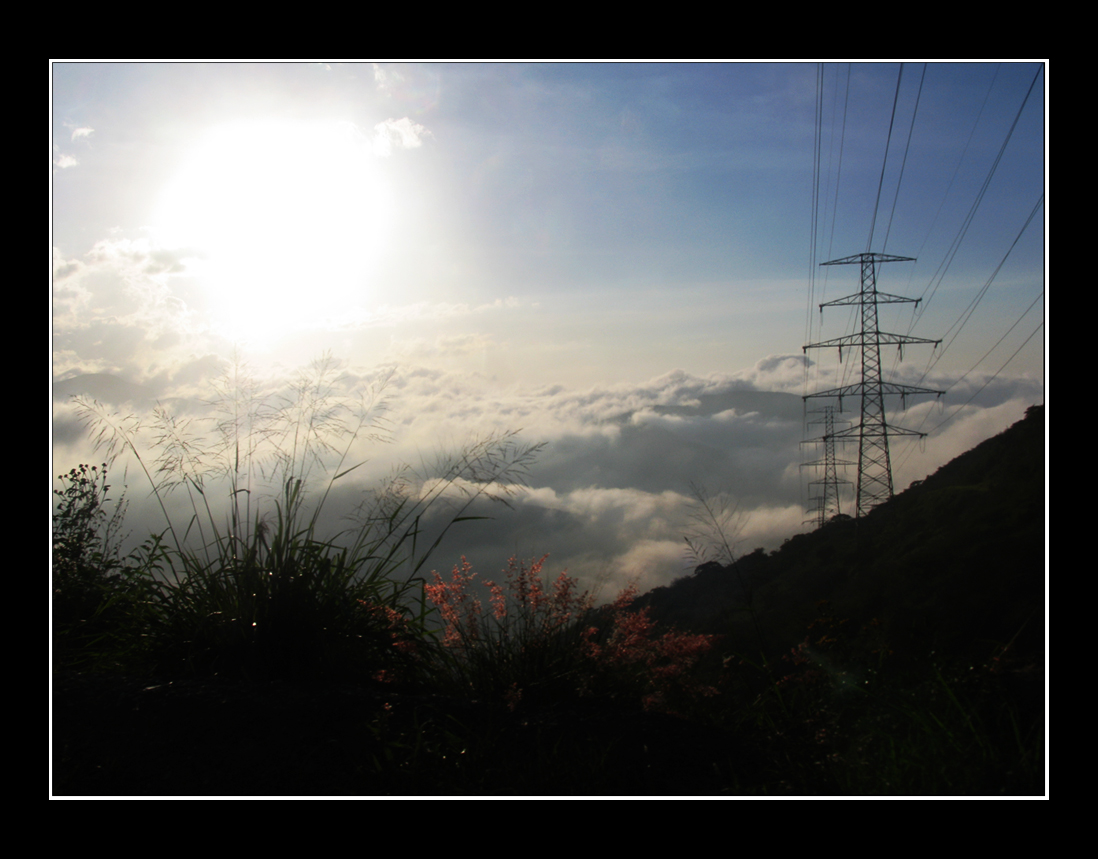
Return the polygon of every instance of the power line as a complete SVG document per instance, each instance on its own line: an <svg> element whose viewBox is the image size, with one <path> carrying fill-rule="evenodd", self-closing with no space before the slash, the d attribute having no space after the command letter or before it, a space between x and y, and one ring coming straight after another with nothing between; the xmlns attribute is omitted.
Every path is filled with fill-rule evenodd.
<svg viewBox="0 0 1098 859"><path fill-rule="evenodd" d="M923 250L933 231L935 225L938 221L965 159L995 83L998 77L1001 64L998 64L982 100L980 107L976 114L965 144L937 209L916 256L921 256Z"/></svg>
<svg viewBox="0 0 1098 859"><path fill-rule="evenodd" d="M946 333L947 337L955 326L956 330L943 348L934 363L937 363L952 344L970 319L976 308L984 297L1006 261L1042 206L1044 199L1043 192L1025 222L998 264L990 276L974 298Z"/></svg>
<svg viewBox="0 0 1098 859"><path fill-rule="evenodd" d="M903 65L901 62L897 80L885 149L877 192L866 250L868 254L872 247L876 218L879 207L889 149L895 117L903 71Z"/></svg>
<svg viewBox="0 0 1098 859"><path fill-rule="evenodd" d="M1000 367L997 371L988 378L984 382L966 401L953 409L951 414L932 428L929 432L936 432L959 415L964 408L969 404L994 380L1028 343L1042 326L1042 321ZM969 370L946 389L947 393L966 379L1006 338L1021 322L1022 320L1044 295L1043 290L1002 336L996 342ZM921 427L926 421L928 416L924 415Z"/></svg>
<svg viewBox="0 0 1098 859"><path fill-rule="evenodd" d="M931 432L935 432L958 415L962 409L974 400L1006 367L1030 341L1044 325L1043 319L1023 342L999 368L999 369L980 386L965 403L961 404L950 416L931 429Z"/></svg>
<svg viewBox="0 0 1098 859"><path fill-rule="evenodd" d="M928 64L924 63L916 97L907 139L899 173L897 180L895 193L884 240L882 244L882 250L886 249L897 204L899 199L902 182L914 129L927 68Z"/></svg>
<svg viewBox="0 0 1098 859"><path fill-rule="evenodd" d="M982 184L972 205L948 250L945 257L929 283L934 285L921 311L917 313L914 323L925 313L954 258L971 224L995 173L1041 72L1043 66L1038 69L1033 79L998 152ZM937 283L933 282L937 277Z"/></svg>

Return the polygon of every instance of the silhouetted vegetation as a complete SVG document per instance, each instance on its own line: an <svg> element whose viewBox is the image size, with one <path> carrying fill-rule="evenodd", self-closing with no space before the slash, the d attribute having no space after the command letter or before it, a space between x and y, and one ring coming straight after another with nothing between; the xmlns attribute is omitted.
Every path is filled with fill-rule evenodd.
<svg viewBox="0 0 1098 859"><path fill-rule="evenodd" d="M200 555L165 534L125 558L117 548L123 507L109 503L105 466L64 475L53 522L54 792L61 794L363 794L516 795L564 794L1042 794L1044 789L1044 409L1035 406L1020 423L950 463L861 520L837 520L768 554L759 549L728 565L707 563L673 585L596 610L566 575L543 583L540 562L512 564L506 586L491 584L482 608L467 566L429 582L423 576L433 545L417 551L422 536L408 496L389 492L370 518L373 538L348 546L317 534L299 482L285 481L270 522L255 513L207 540ZM497 476L518 473L533 451L504 438L462 464L495 464ZM209 491L193 474L178 485Z"/></svg>
<svg viewBox="0 0 1098 859"><path fill-rule="evenodd" d="M726 652L738 655L726 680L738 684L742 702L735 716L762 725L762 744L793 742L785 760L801 765L778 781L794 792L1043 793L1045 608L1044 407L1031 407L1023 421L959 457L860 520L841 517L813 533L794 536L769 556L760 549L727 566L707 564L688 577L642 598L657 619L705 633L722 633Z"/></svg>

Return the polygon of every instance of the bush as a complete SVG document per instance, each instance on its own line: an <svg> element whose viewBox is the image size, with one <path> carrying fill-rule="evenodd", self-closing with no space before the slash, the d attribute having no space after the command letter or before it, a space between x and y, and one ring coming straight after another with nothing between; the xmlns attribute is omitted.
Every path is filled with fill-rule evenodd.
<svg viewBox="0 0 1098 859"><path fill-rule="evenodd" d="M129 558L122 559L120 533L126 504L123 494L108 514L108 466L81 464L59 478L63 488L54 491L57 501L53 513L51 568L54 662L62 666L84 666L115 659L123 652L139 645L146 619L144 615L149 591Z"/></svg>
<svg viewBox="0 0 1098 859"><path fill-rule="evenodd" d="M52 551L54 594L72 600L83 592L98 592L114 568L120 566L113 540L121 514L121 505L115 517L108 519L105 508L107 492L111 489L107 482L107 464L100 466L81 464L66 475L58 476L63 488L53 491L58 500L53 513Z"/></svg>
<svg viewBox="0 0 1098 859"><path fill-rule="evenodd" d="M589 626L584 633L585 648L591 667L587 690L601 689L606 694L635 697L639 695L645 709L676 713L693 704L697 699L717 694L716 688L698 678L694 670L700 661L712 648L718 636L682 633L673 629L656 636L656 622L650 618L650 607L633 611L632 604L636 598L635 586L623 591L609 609L605 635L601 635L598 626Z"/></svg>

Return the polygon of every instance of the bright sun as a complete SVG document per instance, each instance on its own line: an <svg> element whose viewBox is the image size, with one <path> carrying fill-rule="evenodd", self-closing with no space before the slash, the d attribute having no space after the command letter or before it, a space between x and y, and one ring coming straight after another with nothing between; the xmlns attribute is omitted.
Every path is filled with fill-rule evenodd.
<svg viewBox="0 0 1098 859"><path fill-rule="evenodd" d="M370 140L349 123L295 123L284 121L248 121L219 126L205 135L162 195L153 227L165 246L190 249L199 259L194 268L205 288L216 327L234 339L269 341L297 329L339 324L364 306L385 237L389 198Z"/></svg>

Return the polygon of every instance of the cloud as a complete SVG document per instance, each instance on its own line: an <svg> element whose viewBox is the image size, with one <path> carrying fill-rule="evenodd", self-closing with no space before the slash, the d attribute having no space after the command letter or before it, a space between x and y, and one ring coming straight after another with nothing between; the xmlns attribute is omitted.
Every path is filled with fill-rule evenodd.
<svg viewBox="0 0 1098 859"><path fill-rule="evenodd" d="M800 393L804 385L805 374L815 363L803 354L780 354L770 355L757 362L753 368L736 374L737 378L747 382L759 390L796 392Z"/></svg>
<svg viewBox="0 0 1098 859"><path fill-rule="evenodd" d="M59 148L55 144L54 148L53 159L54 166L60 169L65 169L76 166L79 163L75 157L69 154L60 152Z"/></svg>
<svg viewBox="0 0 1098 859"><path fill-rule="evenodd" d="M154 249L148 252L148 261L144 269L147 274L158 274L163 273L180 274L186 270L186 260L194 256L191 252L183 250Z"/></svg>
<svg viewBox="0 0 1098 859"><path fill-rule="evenodd" d="M79 271L81 267L80 262L75 260L65 260L59 248L54 247L52 250L53 262L53 273L55 288L58 282Z"/></svg>
<svg viewBox="0 0 1098 859"><path fill-rule="evenodd" d="M409 485L425 490L439 473L437 452L459 454L492 434L521 429L520 440L546 443L528 471L528 487L510 496L508 507L483 502L466 512L491 520L463 523L445 536L431 562L436 569L447 569L464 555L480 570L495 571L512 555L529 558L550 552L553 571L566 567L590 589L602 588L606 600L634 580L643 589L670 582L688 568L685 540L697 510L692 484L739 504L743 517L738 550L774 549L802 528L806 516L802 494L803 404L797 394L757 390L736 375L695 376L677 369L644 382L575 390L559 385L530 389L495 385L481 374L418 366L359 368L337 365L331 390L349 399L387 378L386 445L363 438L349 453L349 461L367 463L339 483L328 499L324 525L334 532L348 527L343 517L398 463L410 464ZM130 371L129 380L146 382L142 394L172 403L173 412L201 421L210 416L210 381L226 364L210 355L157 368L155 350L139 337L140 331L105 318L81 330L80 356L99 340L98 362L126 364L125 352L154 356L151 365ZM925 443L896 443L893 448L898 490L1018 419L1040 389L1028 381L1002 379L988 385L979 397ZM70 409L55 407L55 457L61 470L91 458ZM440 507L424 520L425 533L439 529L476 484L457 480L446 494ZM894 416L897 423L926 431L948 415L929 401ZM261 378L261 390L271 402L284 401L294 386L294 374L280 369ZM146 258L133 245L120 245L111 251L142 266ZM438 348L473 349L477 343L457 337ZM785 360L764 359L760 364L780 374ZM115 351L104 344L125 338Z"/></svg>
<svg viewBox="0 0 1098 859"><path fill-rule="evenodd" d="M390 118L374 126L374 153L379 156L386 157L390 155L394 148L419 148L422 144L423 138L430 135L430 131L423 126L412 121L408 117L397 120Z"/></svg>
<svg viewBox="0 0 1098 859"><path fill-rule="evenodd" d="M75 372L120 374L137 383L178 362L215 350L221 344L196 321L193 300L185 301L176 291L170 277L185 271L186 252L155 247L146 239L101 239L80 259L66 259L58 249L54 249L53 329L54 371L57 376Z"/></svg>
<svg viewBox="0 0 1098 859"><path fill-rule="evenodd" d="M58 145L54 143L53 150L53 164L55 168L64 170L78 165L78 160L74 155L67 153L63 153ZM69 123L65 123L66 127L72 128L70 142L89 139L95 129L88 127L74 127Z"/></svg>
<svg viewBox="0 0 1098 859"><path fill-rule="evenodd" d="M383 68L377 63L372 64L374 80L379 91L383 92L387 92L391 90L397 85L404 82L404 78L397 70Z"/></svg>

